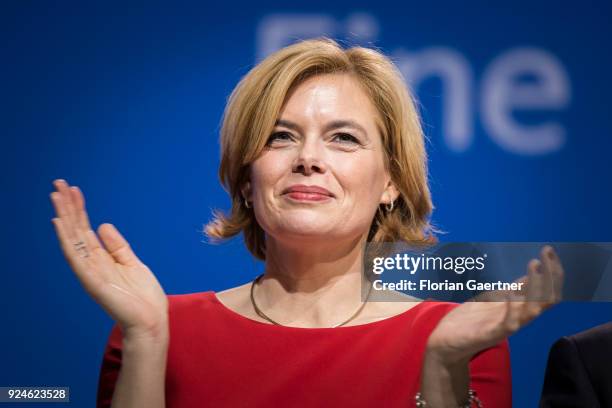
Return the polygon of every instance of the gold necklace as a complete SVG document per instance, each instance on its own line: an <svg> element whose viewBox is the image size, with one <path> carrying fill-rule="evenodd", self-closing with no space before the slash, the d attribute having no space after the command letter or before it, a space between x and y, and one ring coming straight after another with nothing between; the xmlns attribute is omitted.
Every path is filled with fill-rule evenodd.
<svg viewBox="0 0 612 408"><path fill-rule="evenodd" d="M268 317L264 312L260 310L255 301L254 294L254 287L264 275L265 274L260 274L257 278L253 280L250 290L250 297L253 307L258 315L268 321L275 325L290 327L281 324ZM368 291L365 301L360 306L354 314L342 323L330 327L334 328L342 326L354 319L361 311L367 302L369 298L372 287L370 284Z"/></svg>

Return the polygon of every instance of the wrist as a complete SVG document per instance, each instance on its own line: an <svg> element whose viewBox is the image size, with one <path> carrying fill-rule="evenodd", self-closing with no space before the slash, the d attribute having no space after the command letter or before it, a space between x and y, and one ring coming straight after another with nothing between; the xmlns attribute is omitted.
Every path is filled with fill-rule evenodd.
<svg viewBox="0 0 612 408"><path fill-rule="evenodd" d="M477 394L474 390L470 388L468 392L468 398L465 403L458 406L458 408L473 408L471 407L483 408L482 401L478 398ZM415 402L416 408L426 408L430 406L427 401L423 397L422 392L418 392L415 396ZM454 405L452 408L456 408Z"/></svg>
<svg viewBox="0 0 612 408"><path fill-rule="evenodd" d="M168 351L169 343L169 337L124 337L122 340L122 356L126 359L146 359L152 361L160 361L165 360Z"/></svg>
<svg viewBox="0 0 612 408"><path fill-rule="evenodd" d="M440 350L427 348L424 357L424 364L431 367L434 367L445 372L451 373L458 372L464 372L469 367L470 357L464 355L454 354Z"/></svg>
<svg viewBox="0 0 612 408"><path fill-rule="evenodd" d="M123 334L123 344L135 345L148 348L151 347L167 345L169 342L169 326L166 318L155 324L145 328L137 327L132 327L122 330Z"/></svg>
<svg viewBox="0 0 612 408"><path fill-rule="evenodd" d="M470 380L469 359L459 359L455 358L448 360L446 353L439 353L433 350L427 350L424 357L421 375L420 392L418 396L423 398L428 403L427 407L437 408L442 407L446 408L451 407L455 408L461 406L468 398Z"/></svg>

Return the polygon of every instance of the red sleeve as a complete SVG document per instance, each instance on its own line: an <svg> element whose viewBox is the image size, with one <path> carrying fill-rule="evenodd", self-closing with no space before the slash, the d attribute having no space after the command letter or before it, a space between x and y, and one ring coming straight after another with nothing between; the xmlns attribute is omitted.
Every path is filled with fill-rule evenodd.
<svg viewBox="0 0 612 408"><path fill-rule="evenodd" d="M512 408L511 369L509 347L508 339L506 339L497 345L488 349L482 351L474 356L470 362L470 373L471 381L470 385L482 402L484 408Z"/></svg>
<svg viewBox="0 0 612 408"><path fill-rule="evenodd" d="M110 408L114 389L121 366L121 349L122 337L120 327L115 323L111 330L105 349L100 370L96 403L96 408Z"/></svg>

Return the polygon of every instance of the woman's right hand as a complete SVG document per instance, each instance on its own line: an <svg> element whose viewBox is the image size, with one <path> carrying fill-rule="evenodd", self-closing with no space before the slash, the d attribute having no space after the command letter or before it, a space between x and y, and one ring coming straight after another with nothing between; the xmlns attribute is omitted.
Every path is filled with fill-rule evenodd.
<svg viewBox="0 0 612 408"><path fill-rule="evenodd" d="M54 180L55 190L50 196L57 215L52 221L66 259L86 291L117 323L121 329L124 338L156 340L166 339L168 335L168 300L161 286L151 271L133 252L128 243L112 224L103 224L98 227L98 234L102 241L103 247L96 234L91 228L85 208L85 203L83 195L79 188L74 186L70 187L64 180Z"/></svg>

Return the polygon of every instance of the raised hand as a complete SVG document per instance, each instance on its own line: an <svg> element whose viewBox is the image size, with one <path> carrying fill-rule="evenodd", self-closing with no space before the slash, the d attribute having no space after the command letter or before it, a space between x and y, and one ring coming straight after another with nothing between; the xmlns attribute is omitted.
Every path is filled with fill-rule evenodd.
<svg viewBox="0 0 612 408"><path fill-rule="evenodd" d="M564 273L563 268L557 255L552 247L546 245L541 251L539 260L533 259L528 264L528 274L517 281L524 283L522 291L515 293L504 292L505 301L482 301L466 302L456 307L441 320L428 339L427 350L449 365L468 360L479 351L495 345L536 318L547 309L561 300ZM489 300L502 293L492 293Z"/></svg>
<svg viewBox="0 0 612 408"><path fill-rule="evenodd" d="M99 226L97 235L91 228L85 206L85 201L82 193L78 187L70 186L63 180L54 180L55 191L51 193L50 197L57 215L52 221L62 249L69 264L86 291L118 324L122 330L123 336L156 338L167 334L168 316L168 303L166 295L152 272L133 252L128 243L112 224L103 224ZM102 239L103 247L98 238L98 235Z"/></svg>

